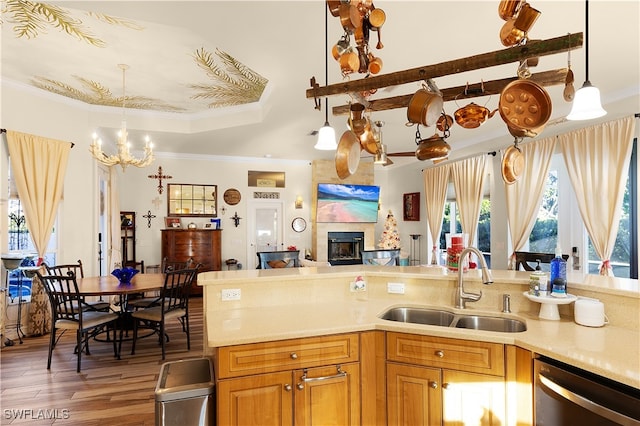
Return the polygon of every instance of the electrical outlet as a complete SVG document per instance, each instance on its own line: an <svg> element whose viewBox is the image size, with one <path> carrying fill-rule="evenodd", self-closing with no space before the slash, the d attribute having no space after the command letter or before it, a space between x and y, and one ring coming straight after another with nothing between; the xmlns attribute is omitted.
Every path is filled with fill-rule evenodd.
<svg viewBox="0 0 640 426"><path fill-rule="evenodd" d="M240 300L241 298L241 289L223 289L221 293L221 300L223 301Z"/></svg>
<svg viewBox="0 0 640 426"><path fill-rule="evenodd" d="M389 282L388 284L387 282L387 289L388 293L393 294L404 294L405 292L405 284L403 283L393 283Z"/></svg>

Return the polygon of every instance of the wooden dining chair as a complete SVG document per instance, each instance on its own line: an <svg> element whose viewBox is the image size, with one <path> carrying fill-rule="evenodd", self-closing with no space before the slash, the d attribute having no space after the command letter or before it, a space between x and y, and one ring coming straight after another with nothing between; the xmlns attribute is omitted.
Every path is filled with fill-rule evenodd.
<svg viewBox="0 0 640 426"><path fill-rule="evenodd" d="M380 250L365 250L361 251L362 263L365 265L388 266L399 266L400 249L382 249Z"/></svg>
<svg viewBox="0 0 640 426"><path fill-rule="evenodd" d="M133 336L131 354L134 355L138 334L138 330L140 323L153 330L159 337L162 349L162 360L165 360L165 340L169 342L169 337L166 333L165 328L166 321L178 318L187 337L187 349L190 350L189 312L188 306L190 289L199 268L192 268L166 272L164 284L158 304L147 308L136 310L131 313L133 320Z"/></svg>
<svg viewBox="0 0 640 426"><path fill-rule="evenodd" d="M116 339L116 321L119 317L117 313L83 310L83 298L79 292L75 275L72 271L67 275L42 275L38 270L36 274L42 283L50 301L52 316L52 326L48 354L47 369L51 368L52 354L58 340L66 330L74 330L76 335L77 373L81 370L82 351L90 356L89 340L99 334L106 331L108 336L109 331L113 330L113 338L107 340L112 340L115 358L119 356ZM59 335L57 330L61 331Z"/></svg>
<svg viewBox="0 0 640 426"><path fill-rule="evenodd" d="M48 275L67 276L71 273L76 277L84 278L84 274L82 261L78 259L77 263L69 264L62 264L50 266L44 262L44 265ZM109 311L110 307L110 303L101 299L96 301L88 301L83 297L82 302L84 309L88 310L103 311Z"/></svg>

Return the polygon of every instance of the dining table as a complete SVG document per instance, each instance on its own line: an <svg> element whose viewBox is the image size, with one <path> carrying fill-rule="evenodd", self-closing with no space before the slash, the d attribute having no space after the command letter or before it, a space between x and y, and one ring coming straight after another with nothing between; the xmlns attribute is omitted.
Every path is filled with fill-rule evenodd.
<svg viewBox="0 0 640 426"><path fill-rule="evenodd" d="M156 273L152 274L138 274L134 276L129 284L122 284L115 276L95 276L79 278L76 279L78 287L79 294L83 296L113 296L115 295L125 297L133 294L151 291L158 291L162 289L164 284L165 275L161 273Z"/></svg>
<svg viewBox="0 0 640 426"><path fill-rule="evenodd" d="M154 291L158 291L162 290L165 280L165 274L159 273L151 274L137 274L132 278L130 283L125 284L120 282L115 276L102 276L80 277L76 278L79 295L84 297L89 296L118 296L118 302L112 305L111 309L120 315L119 323L120 335L118 353L119 360L123 338L123 331L127 329L127 334L131 327L130 309L127 308L127 301L131 295ZM96 335L96 340L99 340Z"/></svg>

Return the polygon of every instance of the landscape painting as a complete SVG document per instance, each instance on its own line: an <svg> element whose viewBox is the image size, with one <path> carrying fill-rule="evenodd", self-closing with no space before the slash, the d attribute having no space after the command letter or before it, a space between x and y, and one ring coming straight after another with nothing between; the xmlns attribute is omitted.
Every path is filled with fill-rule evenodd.
<svg viewBox="0 0 640 426"><path fill-rule="evenodd" d="M319 184L317 196L317 222L330 223L373 223L377 222L380 191L380 186L364 185L334 184Z"/></svg>

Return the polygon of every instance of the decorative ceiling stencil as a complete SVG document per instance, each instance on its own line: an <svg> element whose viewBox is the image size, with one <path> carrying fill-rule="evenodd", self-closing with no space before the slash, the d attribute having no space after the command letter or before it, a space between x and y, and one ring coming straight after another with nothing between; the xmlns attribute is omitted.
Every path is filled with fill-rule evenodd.
<svg viewBox="0 0 640 426"><path fill-rule="evenodd" d="M195 99L214 99L207 105L211 108L231 106L254 102L259 100L266 86L268 80L241 63L228 54L217 49L215 55L219 57L224 65L224 70L215 64L212 54L201 47L194 56L197 65L206 72L207 76L215 81L218 85L206 84L195 84L189 86L199 92L190 98Z"/></svg>
<svg viewBox="0 0 640 426"><path fill-rule="evenodd" d="M11 78L52 93L93 105L121 107L123 97L112 95L120 92L119 72L115 66L119 63L131 64L127 85L126 108L179 113L190 113L259 102L269 80L218 47L213 54L205 47L210 43L200 38L190 30L148 22L143 23L95 11L66 8L55 4L16 0L2 0L2 34L4 55L13 59L2 72Z"/></svg>
<svg viewBox="0 0 640 426"><path fill-rule="evenodd" d="M85 90L75 88L65 83L42 77L35 77L32 81L33 85L43 90L94 105L117 107L122 107L124 101L126 108L135 109L180 112L184 112L183 108L173 106L166 104L159 100L143 96L113 96L112 92L102 84L77 76L72 76L79 81Z"/></svg>

